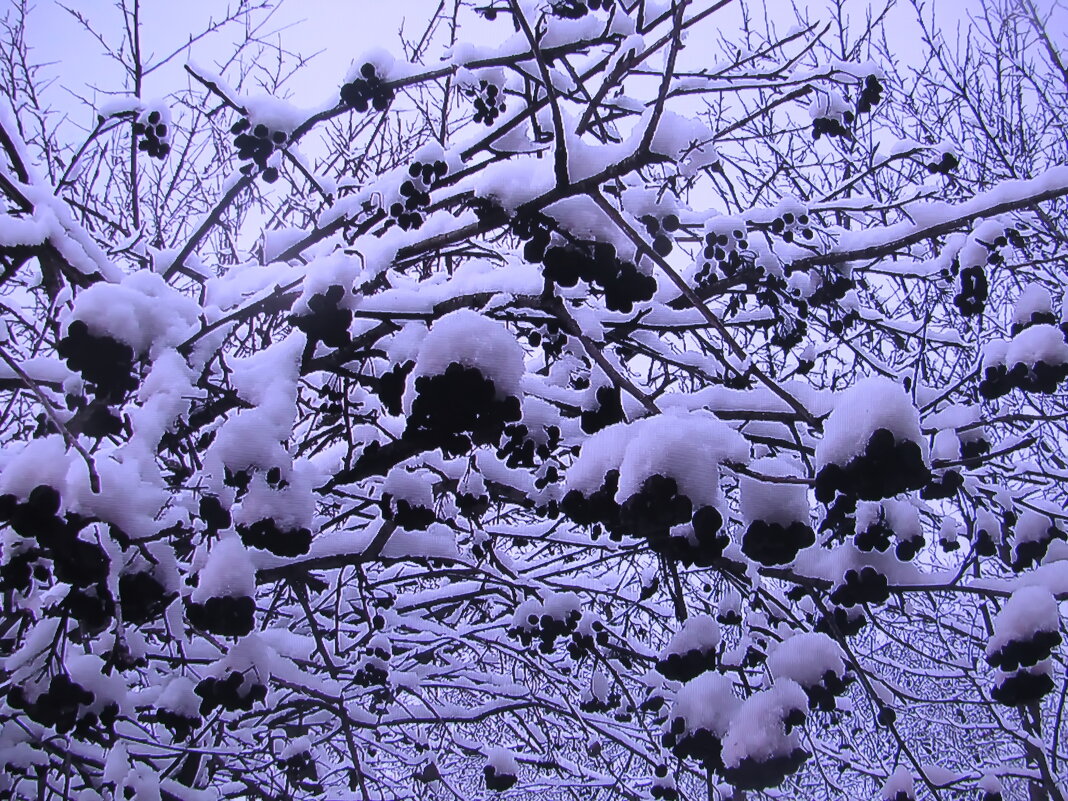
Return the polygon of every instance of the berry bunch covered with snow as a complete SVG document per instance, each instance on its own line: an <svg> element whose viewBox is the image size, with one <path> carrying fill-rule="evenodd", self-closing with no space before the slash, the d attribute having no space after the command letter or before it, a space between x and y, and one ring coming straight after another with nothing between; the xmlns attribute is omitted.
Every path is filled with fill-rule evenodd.
<svg viewBox="0 0 1068 801"><path fill-rule="evenodd" d="M1056 601L1046 588L1034 586L1019 589L1012 595L994 621L994 631L986 646L986 661L997 670L992 697L1001 703L1011 706L1036 700L1054 689L1050 658L1054 649L1061 643L1060 618Z"/></svg>
<svg viewBox="0 0 1068 801"><path fill-rule="evenodd" d="M841 395L825 425L823 438L817 447L816 458L817 471L815 488L817 499L825 503L832 501L836 492L866 500L877 500L926 486L931 475L919 426L918 412L901 386L884 377L873 377L862 380Z"/></svg>
<svg viewBox="0 0 1068 801"><path fill-rule="evenodd" d="M373 107L375 111L385 111L394 99L394 90L386 84L380 70L374 63L366 62L359 67L358 74L351 75L349 80L343 84L340 90L340 98L343 103L355 110L362 113Z"/></svg>
<svg viewBox="0 0 1068 801"><path fill-rule="evenodd" d="M799 467L779 458L757 459L748 466L761 477L743 476L740 481L740 506L743 517L750 522L742 540L742 550L745 555L762 565L777 565L792 562L799 551L815 543L815 535L811 527L807 487L799 475Z"/></svg>
<svg viewBox="0 0 1068 801"><path fill-rule="evenodd" d="M507 329L483 316L466 309L447 314L436 322L420 347L415 367L409 377L405 401L408 414L406 435L425 440L431 447L440 447L444 453L463 454L473 445L497 445L508 423L521 419L519 382L524 370L524 357L522 349Z"/></svg>
<svg viewBox="0 0 1068 801"><path fill-rule="evenodd" d="M713 618L707 615L698 615L687 619L665 647L657 661L656 670L666 678L673 681L687 682L703 673L716 667L716 650L720 640L719 626Z"/></svg>

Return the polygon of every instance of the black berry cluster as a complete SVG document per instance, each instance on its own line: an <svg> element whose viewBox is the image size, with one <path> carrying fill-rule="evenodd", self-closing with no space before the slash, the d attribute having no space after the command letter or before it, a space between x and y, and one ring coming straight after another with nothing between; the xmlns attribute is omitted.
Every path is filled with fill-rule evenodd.
<svg viewBox="0 0 1068 801"><path fill-rule="evenodd" d="M1001 676L991 692L991 697L996 701L1006 706L1013 707L1038 701L1044 696L1053 690L1055 686L1052 678L1047 672L1022 669L1016 672Z"/></svg>
<svg viewBox="0 0 1068 801"><path fill-rule="evenodd" d="M6 700L11 708L23 710L31 719L44 726L53 728L60 734L67 734L73 730L76 736L84 737L98 720L106 727L110 727L118 714L118 706L112 703L106 706L99 716L86 709L94 703L95 697L92 692L73 681L68 675L63 673L52 676L47 689L31 701L26 696L22 687L17 685L10 687Z"/></svg>
<svg viewBox="0 0 1068 801"><path fill-rule="evenodd" d="M810 709L817 709L824 712L833 712L836 707L836 697L841 696L855 679L847 673L838 674L832 670L827 670L818 682L802 687L808 699Z"/></svg>
<svg viewBox="0 0 1068 801"><path fill-rule="evenodd" d="M796 214L792 212L785 212L782 216L774 218L768 226L772 233L782 238L786 242L791 243L799 238L808 241L814 238L815 232L810 226L810 216L804 212Z"/></svg>
<svg viewBox="0 0 1068 801"><path fill-rule="evenodd" d="M874 106L881 102L884 89L877 75L871 74L865 78L864 85L857 103L857 114L869 113Z"/></svg>
<svg viewBox="0 0 1068 801"><path fill-rule="evenodd" d="M872 551L887 552L895 533L886 519L885 509L880 508L878 516L870 522L865 529L856 533L854 537L854 544L859 550L868 552Z"/></svg>
<svg viewBox="0 0 1068 801"><path fill-rule="evenodd" d="M821 615L814 627L814 631L834 637L840 636L849 637L857 635L866 626L867 621L862 611L858 606L847 610L840 607L835 607L826 615Z"/></svg>
<svg viewBox="0 0 1068 801"><path fill-rule="evenodd" d="M359 685L364 687L381 686L386 684L388 679L388 662L392 655L392 650L383 635L379 635L364 649L364 657L359 663L354 673L354 681Z"/></svg>
<svg viewBox="0 0 1068 801"><path fill-rule="evenodd" d="M394 498L390 493L385 492L380 500L380 505L384 519L392 521L399 527L408 530L426 530L436 519L434 510L415 504L404 498Z"/></svg>
<svg viewBox="0 0 1068 801"><path fill-rule="evenodd" d="M678 801L679 795L674 779L668 775L668 766L665 764L658 764L655 770L655 775L650 790L651 797L662 801Z"/></svg>
<svg viewBox="0 0 1068 801"><path fill-rule="evenodd" d="M881 726L889 728L894 725L897 719L897 714L895 710L888 706L880 706L879 711L876 716L876 722Z"/></svg>
<svg viewBox="0 0 1068 801"><path fill-rule="evenodd" d="M583 692L580 699L580 708L584 711L590 713L606 713L618 708L624 703L621 698L620 694L614 690L603 695L600 695L591 688Z"/></svg>
<svg viewBox="0 0 1068 801"><path fill-rule="evenodd" d="M75 587L71 589L61 604L62 608L73 618L77 620L89 633L99 633L109 626L115 612L115 604L110 592L105 584L101 583L85 588Z"/></svg>
<svg viewBox="0 0 1068 801"><path fill-rule="evenodd" d="M714 645L706 648L696 648L683 652L668 653L660 658L656 664L656 670L666 678L673 681L686 682L715 667L716 663L716 654Z"/></svg>
<svg viewBox="0 0 1068 801"><path fill-rule="evenodd" d="M926 500L936 500L954 497L964 484L964 479L959 470L945 469L940 476L933 476L931 481L921 491L921 497Z"/></svg>
<svg viewBox="0 0 1068 801"><path fill-rule="evenodd" d="M203 604L190 601L186 601L186 612L189 622L196 628L222 636L240 637L249 634L254 626L255 602L249 597L211 596Z"/></svg>
<svg viewBox="0 0 1068 801"><path fill-rule="evenodd" d="M567 342L567 336L558 322L551 320L546 323L533 328L526 334L528 343L533 347L541 347L547 360L560 357Z"/></svg>
<svg viewBox="0 0 1068 801"><path fill-rule="evenodd" d="M161 617L169 604L178 596L174 593L168 593L163 585L153 574L151 570L138 570L121 573L118 584L120 607L123 621L137 625L143 625Z"/></svg>
<svg viewBox="0 0 1068 801"><path fill-rule="evenodd" d="M416 395L408 419L406 433L427 440L431 447L437 446L447 455L458 456L467 452L473 443L479 445L497 445L507 424L521 419L521 405L516 397L496 398L496 388L492 380L483 376L479 369L452 362L441 375L418 377L415 382Z"/></svg>
<svg viewBox="0 0 1068 801"><path fill-rule="evenodd" d="M557 482L561 477L558 463L549 461L560 446L561 432L559 426L551 425L541 428L541 437L533 436L525 424L514 424L505 427L505 439L497 455L504 460L508 467L514 469L520 468L539 469L539 475L535 482L536 489L544 489L548 484Z"/></svg>
<svg viewBox="0 0 1068 801"><path fill-rule="evenodd" d="M477 86L465 86L461 90L467 97L472 99L475 111L474 116L474 122L484 124L488 126L493 124L501 113L507 110L502 87L493 82L482 79Z"/></svg>
<svg viewBox="0 0 1068 801"><path fill-rule="evenodd" d="M47 581L47 568L42 564L33 565L38 559L51 558L53 574L58 581L73 585L60 606L89 631L101 631L114 616L114 602L106 583L110 561L99 544L79 538L78 533L92 521L75 513L59 514L61 499L59 492L51 486L39 485L31 491L26 501L20 503L14 495L0 496L0 522L7 522L16 533L28 540L35 539L41 548L28 548L7 564L2 575L5 582L11 581L13 589L23 590L29 589L31 577Z"/></svg>
<svg viewBox="0 0 1068 801"><path fill-rule="evenodd" d="M490 497L483 486L477 487L469 483L465 486L458 486L456 496L456 505L461 515L472 520L479 520L488 511L490 504Z"/></svg>
<svg viewBox="0 0 1068 801"><path fill-rule="evenodd" d="M1015 571L1020 571L1030 567L1039 562L1045 555L1053 539L1068 540L1068 534L1051 524L1041 536L1016 542L1011 566Z"/></svg>
<svg viewBox="0 0 1068 801"><path fill-rule="evenodd" d="M735 766L724 768L723 775L725 780L738 790L762 790L779 786L789 776L795 773L811 754L797 746L788 754L773 755L765 759L756 759L747 755ZM789 719L786 723L789 732Z"/></svg>
<svg viewBox="0 0 1068 801"><path fill-rule="evenodd" d="M672 212L661 217L651 214L645 214L639 218L652 240L652 248L659 255L665 257L670 254L673 248L673 241L670 235L679 230L680 224L678 216Z"/></svg>
<svg viewBox="0 0 1068 801"><path fill-rule="evenodd" d="M1027 638L1010 640L998 649L986 655L986 661L992 666L1006 672L1015 671L1022 667L1030 667L1050 657L1053 650L1063 641L1057 630L1046 631L1036 630Z"/></svg>
<svg viewBox="0 0 1068 801"><path fill-rule="evenodd" d="M726 608L721 607L717 613L716 618L717 622L725 626L740 626L743 619L741 614L738 609L728 607Z"/></svg>
<svg viewBox="0 0 1068 801"><path fill-rule="evenodd" d="M878 500L921 488L931 480L931 474L924 462L919 444L908 439L899 441L890 430L881 427L871 434L864 453L855 457L845 467L834 463L824 466L816 476L815 489L816 498L825 504L833 500L836 491L865 500Z"/></svg>
<svg viewBox="0 0 1068 801"><path fill-rule="evenodd" d="M447 163L441 160L430 162L413 162L408 169L409 178L403 181L398 190L402 199L392 203L388 209L390 218L385 225L397 224L404 231L421 228L423 221L422 210L430 206L431 198L429 192L448 172Z"/></svg>
<svg viewBox="0 0 1068 801"><path fill-rule="evenodd" d="M812 136L813 140L817 140L823 135L852 139L853 135L847 126L852 124L855 115L850 111L845 111L839 116L821 116L813 119Z"/></svg>
<svg viewBox="0 0 1068 801"><path fill-rule="evenodd" d="M625 419L622 404L620 389L613 384L599 387L595 394L597 404L595 408L582 411L580 418L580 424L583 431L588 434L592 434L613 424L621 422Z"/></svg>
<svg viewBox="0 0 1068 801"><path fill-rule="evenodd" d="M166 158L171 149L169 128L158 110L154 110L140 116L133 126L134 135L141 138L137 145L139 151L147 153L150 157L161 160Z"/></svg>
<svg viewBox="0 0 1068 801"><path fill-rule="evenodd" d="M539 261L543 261L545 278L565 288L575 287L580 279L585 281L594 289L603 293L608 310L630 313L635 303L650 300L656 292L656 282L654 278L639 271L634 264L619 258L613 244L593 241L576 241L548 247Z"/></svg>
<svg viewBox="0 0 1068 801"><path fill-rule="evenodd" d="M535 263L541 262L552 240L551 232L557 227L552 219L538 212L519 213L511 219L509 227L512 233L525 243L523 253L525 261ZM483 220L492 220L500 213L504 213L502 209L491 202L485 201L476 205L476 211Z"/></svg>
<svg viewBox="0 0 1068 801"><path fill-rule="evenodd" d="M973 316L983 312L989 293L988 281L983 267L979 265L972 265L959 271L959 281L960 289L954 297L954 303L963 316Z"/></svg>
<svg viewBox="0 0 1068 801"><path fill-rule="evenodd" d="M925 540L921 533L917 533L909 538L899 538L895 548L895 554L900 561L910 561L918 554L925 544Z"/></svg>
<svg viewBox="0 0 1068 801"><path fill-rule="evenodd" d="M218 497L213 495L204 495L199 502L199 511L201 520L205 523L207 530L211 535L230 527L232 520L230 511L224 507Z"/></svg>
<svg viewBox="0 0 1068 801"><path fill-rule="evenodd" d="M940 158L936 161L927 162L926 167L929 173L936 174L948 175L959 166L959 159L952 153L947 151L941 154Z"/></svg>
<svg viewBox="0 0 1068 801"><path fill-rule="evenodd" d="M272 518L265 518L250 524L239 524L236 529L243 543L249 547L268 551L279 556L295 557L309 552L312 536L310 530L302 527L293 529L283 528Z"/></svg>
<svg viewBox="0 0 1068 801"><path fill-rule="evenodd" d="M713 770L722 770L722 740L718 733L702 728L690 729L684 717L678 716L671 720L670 725L661 737L662 746L670 749L680 759L692 759L701 763L707 768Z"/></svg>
<svg viewBox="0 0 1068 801"><path fill-rule="evenodd" d="M204 679L195 687L195 692L201 699L200 712L202 716L210 715L215 709L220 707L229 711L250 711L255 703L266 699L267 689L265 685L253 682L244 688L244 675L238 671L231 671L224 680L210 677Z"/></svg>
<svg viewBox="0 0 1068 801"><path fill-rule="evenodd" d="M977 524L977 533L975 539L975 547L977 555L988 557L994 556L997 552L997 541L995 537L1000 538L1000 531L990 530L994 527L980 524Z"/></svg>
<svg viewBox="0 0 1068 801"><path fill-rule="evenodd" d="M176 741L184 741L188 739L199 725L201 721L200 717L187 716L169 709L159 708L154 713L155 719L170 730Z"/></svg>
<svg viewBox="0 0 1068 801"><path fill-rule="evenodd" d="M831 306L842 300L849 291L855 287L855 282L850 278L833 271L826 272L814 271L810 275L819 277L819 285L807 300L809 306L814 307Z"/></svg>
<svg viewBox="0 0 1068 801"><path fill-rule="evenodd" d="M666 693L663 689L657 688L651 688L640 705L640 711L647 714L654 715L661 725L666 721L666 717L660 714L664 709L667 703Z"/></svg>
<svg viewBox="0 0 1068 801"><path fill-rule="evenodd" d="M815 543L815 535L810 525L801 521L795 521L787 525L759 520L753 520L748 527L742 541L742 550L745 555L765 566L787 564L795 559L799 551Z"/></svg>
<svg viewBox="0 0 1068 801"><path fill-rule="evenodd" d="M694 511L692 503L688 497L680 493L677 482L674 478L660 475L653 475L644 480L639 490L622 504L621 509L620 520L624 528L635 536L642 538L653 539L667 537L668 528L690 522Z"/></svg>
<svg viewBox="0 0 1068 801"><path fill-rule="evenodd" d="M130 346L107 335L98 335L91 332L85 321L75 320L69 326L66 335L57 342L57 354L66 361L70 369L81 374L84 380L91 385L90 391L99 399L108 403L119 403L127 393L136 389L138 385L137 377L132 375L135 358L134 352Z"/></svg>
<svg viewBox="0 0 1068 801"><path fill-rule="evenodd" d="M352 322L352 311L339 305L345 296L345 288L334 283L324 293L313 295L308 301L309 313L299 315L295 314L290 316L290 323L306 333L310 344L320 341L328 347L337 348L344 347L350 340L349 328Z"/></svg>
<svg viewBox="0 0 1068 801"><path fill-rule="evenodd" d="M18 546L7 553L7 561L0 565L0 592L11 592L24 593L31 589L34 579L46 583L50 577L50 572L45 564L39 561L44 555L43 550L33 547Z"/></svg>
<svg viewBox="0 0 1068 801"><path fill-rule="evenodd" d="M713 270L726 277L732 276L747 265L744 254L749 245L744 223L739 222L729 226L711 225L705 234L703 254L705 261L696 276L698 283L712 279Z"/></svg>
<svg viewBox="0 0 1068 801"><path fill-rule="evenodd" d="M384 407L390 415L399 416L402 412L402 399L406 381L408 376L415 367L415 361L409 360L403 363L395 364L391 369L380 376L377 383L376 392Z"/></svg>
<svg viewBox="0 0 1068 801"><path fill-rule="evenodd" d="M1050 394L1056 393L1060 384L1068 378L1068 362L1056 364L1049 364L1042 360L1037 360L1033 365L1018 361L1010 369L1004 364L991 364L986 366L978 388L981 395L988 400L994 400L1007 394L1015 388L1029 393Z"/></svg>
<svg viewBox="0 0 1068 801"><path fill-rule="evenodd" d="M492 765L486 764L483 769L487 789L496 792L504 792L514 786L518 777Z"/></svg>
<svg viewBox="0 0 1068 801"><path fill-rule="evenodd" d="M384 111L394 99L394 91L384 83L381 77L377 74L375 66L370 63L364 63L360 69L360 76L342 86L340 92L342 102L357 111L363 113L372 107L377 111Z"/></svg>
<svg viewBox="0 0 1068 801"><path fill-rule="evenodd" d="M277 181L279 174L277 168L268 166L267 162L275 150L284 146L289 137L285 131L271 129L266 125L261 123L254 125L248 118L243 118L231 127L231 133L235 135L234 144L238 151L238 158L246 163L241 166L241 172L246 175L251 175L258 166L265 182L270 183Z"/></svg>
<svg viewBox="0 0 1068 801"><path fill-rule="evenodd" d="M610 10L614 4L614 0L550 0L550 9L554 16L567 19L579 19L587 15L590 11L602 9Z"/></svg>
<svg viewBox="0 0 1068 801"><path fill-rule="evenodd" d="M890 596L887 577L869 565L858 570L849 568L845 573L843 582L836 586L830 597L831 602L839 606L850 607L862 604L881 604L886 602Z"/></svg>
<svg viewBox="0 0 1068 801"><path fill-rule="evenodd" d="M647 539L652 549L667 558L701 566L708 566L721 556L729 538L721 532L723 519L719 511L713 506L700 507L695 510L689 498L680 493L674 478L654 474L644 481L638 491L624 502L620 508L619 517L620 524L627 533ZM682 526L689 523L689 530L683 535L670 530L675 526Z"/></svg>
<svg viewBox="0 0 1068 801"><path fill-rule="evenodd" d="M286 776L289 783L294 786L300 786L318 781L318 771L314 759L309 751L304 750L279 759L279 766Z"/></svg>
<svg viewBox="0 0 1068 801"><path fill-rule="evenodd" d="M555 651L557 639L569 639L568 648L573 657L581 656L593 642L587 642L589 635L579 629L584 614L578 607L553 605L532 608L523 618L514 620L508 631L509 636L519 640L526 648L538 641L538 650L545 655ZM596 621L601 627L599 633L603 630L603 625Z"/></svg>
<svg viewBox="0 0 1068 801"><path fill-rule="evenodd" d="M618 541L622 539L624 532L620 518L620 510L614 499L618 486L619 470L611 470L606 473L602 485L588 496L575 489L569 491L561 501L561 510L577 525L595 527L595 534L602 527L607 530L613 540Z"/></svg>

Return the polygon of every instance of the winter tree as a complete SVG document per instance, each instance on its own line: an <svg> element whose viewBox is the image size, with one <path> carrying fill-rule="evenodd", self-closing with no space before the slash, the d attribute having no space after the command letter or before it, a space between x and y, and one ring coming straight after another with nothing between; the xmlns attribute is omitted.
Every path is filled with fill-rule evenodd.
<svg viewBox="0 0 1068 801"><path fill-rule="evenodd" d="M952 48L929 13L843 0L802 11L723 0L441 0L390 49L359 53L317 100L286 88L305 63L272 33L270 2L238 2L174 51L159 49L139 0L119 0L110 22L75 13L86 34L122 68L116 83L59 115L34 49L28 4L12 3L0 29L0 321L0 793L30 799L776 798L1064 800L1068 761L1063 601L1068 600L1067 440L1068 306L1063 218L1068 182L1062 116L1068 84L1054 24L1029 0L1002 0L966 24L971 38ZM238 48L211 63L192 58L197 42L238 30ZM904 19L927 54L911 65L894 60Z"/></svg>

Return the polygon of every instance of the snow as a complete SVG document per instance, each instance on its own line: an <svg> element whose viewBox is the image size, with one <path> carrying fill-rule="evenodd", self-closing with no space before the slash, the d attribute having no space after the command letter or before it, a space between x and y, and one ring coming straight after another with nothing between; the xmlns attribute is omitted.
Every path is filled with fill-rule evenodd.
<svg viewBox="0 0 1068 801"><path fill-rule="evenodd" d="M67 323L77 320L84 321L92 333L109 336L130 346L137 356L156 355L181 343L196 329L200 308L196 302L184 296L166 284L162 277L148 270L143 270L127 275L120 284L97 283L79 294Z"/></svg>
<svg viewBox="0 0 1068 801"><path fill-rule="evenodd" d="M915 798L914 778L911 772L903 765L899 765L887 779L882 788L881 795L885 801L894 801L899 793L904 793L910 798Z"/></svg>
<svg viewBox="0 0 1068 801"><path fill-rule="evenodd" d="M720 643L720 629L718 624L710 615L696 615L687 619L678 631L673 635L664 651L665 654L682 654L695 650L706 652L713 650Z"/></svg>
<svg viewBox="0 0 1068 801"><path fill-rule="evenodd" d="M1038 324L1025 329L1012 338L1006 351L1005 360L1009 365L1020 363L1032 366L1041 361L1048 365L1060 365L1068 363L1068 345L1064 341L1063 335L1057 327L1049 324Z"/></svg>
<svg viewBox="0 0 1068 801"><path fill-rule="evenodd" d="M745 462L748 458L748 445L739 434L724 423L707 414L667 412L661 415L634 423L626 433L627 441L620 466L619 487L615 497L617 503L622 503L638 492L646 478L658 474L676 479L680 494L686 495L696 507L715 504L719 496L718 479L718 465L724 461Z"/></svg>
<svg viewBox="0 0 1068 801"><path fill-rule="evenodd" d="M435 477L427 470L410 471L401 465L392 469L387 476L382 488L383 494L389 493L396 500L404 499L413 506L428 509L434 509L433 486Z"/></svg>
<svg viewBox="0 0 1068 801"><path fill-rule="evenodd" d="M1016 590L994 620L994 632L987 643L986 654L990 655L999 651L1013 641L1028 641L1038 632L1056 632L1060 624L1060 619L1057 602L1047 589L1037 586L1030 586Z"/></svg>
<svg viewBox="0 0 1068 801"><path fill-rule="evenodd" d="M796 634L780 643L769 653L766 663L774 679L789 679L804 687L810 687L821 682L825 673L830 671L840 678L845 674L844 655L840 646L826 634L815 632Z"/></svg>
<svg viewBox="0 0 1068 801"><path fill-rule="evenodd" d="M926 442L921 435L918 411L901 385L883 376L875 376L862 379L841 394L835 403L834 409L824 425L824 436L816 447L815 463L817 470L829 464L844 465L864 452L871 434L881 428L889 429L898 440L910 440L921 444L921 450L927 452Z"/></svg>
<svg viewBox="0 0 1068 801"><path fill-rule="evenodd" d="M754 693L743 702L731 719L730 725L722 747L722 759L727 768L736 768L746 757L758 762L790 754L798 747L799 740L797 731L785 732L784 721L792 710L808 710L807 696L796 682L786 679L779 679L768 689Z"/></svg>
<svg viewBox="0 0 1068 801"><path fill-rule="evenodd" d="M237 102L244 107L248 113L248 119L253 126L263 124L271 131L280 131L290 134L306 119L312 114L276 97L267 95L241 97Z"/></svg>
<svg viewBox="0 0 1068 801"><path fill-rule="evenodd" d="M785 526L795 522L811 523L807 487L803 482L794 484L765 481L746 475L739 477L740 493L740 508L743 518L751 522L759 520ZM802 473L802 466L784 457L766 457L752 461L747 467L755 473L772 477L799 477Z"/></svg>
<svg viewBox="0 0 1068 801"><path fill-rule="evenodd" d="M881 501L862 501L857 504L857 531L865 531L878 521L881 512L888 526L900 542L924 535L923 522L920 518L920 512L910 501L892 498Z"/></svg>
<svg viewBox="0 0 1068 801"><path fill-rule="evenodd" d="M514 755L510 750L499 746L492 746L486 749L486 755L487 765L492 766L498 775L506 775L517 776L519 771L519 767Z"/></svg>
<svg viewBox="0 0 1068 801"><path fill-rule="evenodd" d="M67 671L73 681L92 693L94 697L93 702L84 709L99 714L109 703L115 703L121 712L128 712L129 707L127 686L121 675L106 668L104 660L95 654L87 653L67 654L65 661Z"/></svg>
<svg viewBox="0 0 1068 801"><path fill-rule="evenodd" d="M1049 517L1031 509L1025 509L1020 515L1018 520L1013 529L1016 543L1019 544L1047 539L1049 535L1049 530L1053 524Z"/></svg>
<svg viewBox="0 0 1068 801"><path fill-rule="evenodd" d="M509 397L521 397L520 383L525 372L525 355L523 349L509 330L502 324L466 308L445 315L436 321L420 345L415 367L409 378L403 401L406 414L410 413L415 394L415 380L424 375L432 376L443 374L450 363L456 362L466 367L478 369L484 377L493 381L498 399Z"/></svg>
<svg viewBox="0 0 1068 801"><path fill-rule="evenodd" d="M1017 300L1012 313L1012 322L1016 324L1029 324L1034 314L1053 314L1053 302L1049 290L1037 283L1031 283L1024 288Z"/></svg>
<svg viewBox="0 0 1068 801"><path fill-rule="evenodd" d="M155 702L156 706L187 718L196 719L200 717L199 709L201 700L195 693L195 685L190 679L184 676L179 676L170 680Z"/></svg>
<svg viewBox="0 0 1068 801"><path fill-rule="evenodd" d="M267 484L264 474L257 472L249 482L248 490L232 513L234 525L251 525L261 520L271 519L283 532L304 528L310 528L315 510L315 499L312 493L312 483L307 464L301 464L299 469L283 472L283 478L289 483L283 488L274 488Z"/></svg>
<svg viewBox="0 0 1068 801"><path fill-rule="evenodd" d="M677 692L669 719L680 717L684 720L688 731L706 730L722 738L726 734L731 722L739 713L742 702L734 693L731 681L723 675L715 672L706 672L687 683Z"/></svg>
<svg viewBox="0 0 1068 801"><path fill-rule="evenodd" d="M938 432L935 436L934 443L931 454L933 459L947 461L955 461L959 459L961 455L960 448L961 444L956 432L951 429L946 429Z"/></svg>
<svg viewBox="0 0 1068 801"><path fill-rule="evenodd" d="M235 534L224 537L210 547L206 563L198 573L198 583L189 597L193 602L202 604L212 597L253 597L255 592L255 573L252 561L247 550Z"/></svg>
<svg viewBox="0 0 1068 801"><path fill-rule="evenodd" d="M986 793L1001 793L1003 788L1000 780L997 775L991 772L984 772L979 782L979 788Z"/></svg>

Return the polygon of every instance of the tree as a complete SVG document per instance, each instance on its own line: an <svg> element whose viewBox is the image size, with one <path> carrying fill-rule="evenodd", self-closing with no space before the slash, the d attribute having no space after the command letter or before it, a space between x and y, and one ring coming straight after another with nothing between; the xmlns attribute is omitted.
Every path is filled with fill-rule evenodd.
<svg viewBox="0 0 1068 801"><path fill-rule="evenodd" d="M187 63L188 87L153 101L139 80L160 63L145 57L138 0L119 0L125 35L114 49L129 83L92 113L85 140L69 145L53 123L26 41L24 4L7 15L1 49L8 106L0 119L2 381L0 689L0 787L15 797L234 798L741 798L748 794L805 798L1063 798L1067 693L1059 602L1068 596L1063 444L1068 322L1051 294L1064 279L1055 219L1068 191L1068 170L1053 159L1007 174L973 138L950 143L942 132L974 130L951 102L909 107L907 71L892 64L879 13L851 28L844 1L792 28L735 3L556 0L444 1L400 57L376 51L357 58L325 105L302 110L284 98L291 56L276 43L277 68L257 90L246 66L272 9L242 4L227 20L253 32L217 74ZM950 52L932 37L924 79ZM1010 111L1034 121L1035 105Z"/></svg>

